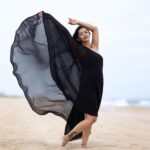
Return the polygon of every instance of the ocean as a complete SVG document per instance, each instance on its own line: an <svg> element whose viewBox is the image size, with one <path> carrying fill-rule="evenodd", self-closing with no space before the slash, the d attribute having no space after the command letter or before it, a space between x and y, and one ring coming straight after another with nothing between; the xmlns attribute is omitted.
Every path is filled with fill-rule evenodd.
<svg viewBox="0 0 150 150"><path fill-rule="evenodd" d="M107 98L103 98L101 104L101 105L106 106L123 106L121 107L126 106L127 106L131 107L129 106L133 107L131 106L138 107L150 107L150 99L146 99L142 98L140 99L131 98L133 99L129 98L131 99L123 98L113 98L107 99L109 98L105 99Z"/></svg>

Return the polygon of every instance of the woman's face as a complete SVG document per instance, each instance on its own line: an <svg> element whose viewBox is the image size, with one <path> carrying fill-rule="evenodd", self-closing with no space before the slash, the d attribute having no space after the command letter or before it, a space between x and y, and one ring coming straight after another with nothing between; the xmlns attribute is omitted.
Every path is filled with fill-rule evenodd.
<svg viewBox="0 0 150 150"><path fill-rule="evenodd" d="M90 40L90 35L89 31L85 28L81 28L78 32L78 40L82 42L80 43L86 42Z"/></svg>

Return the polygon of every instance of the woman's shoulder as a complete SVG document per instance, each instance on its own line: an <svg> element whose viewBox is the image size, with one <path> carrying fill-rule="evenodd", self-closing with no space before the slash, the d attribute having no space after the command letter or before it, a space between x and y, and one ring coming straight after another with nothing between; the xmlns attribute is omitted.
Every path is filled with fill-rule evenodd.
<svg viewBox="0 0 150 150"><path fill-rule="evenodd" d="M90 48L91 50L97 53L99 53L99 50L94 48Z"/></svg>
<svg viewBox="0 0 150 150"><path fill-rule="evenodd" d="M91 50L102 57L103 56L99 53L99 49L90 48Z"/></svg>

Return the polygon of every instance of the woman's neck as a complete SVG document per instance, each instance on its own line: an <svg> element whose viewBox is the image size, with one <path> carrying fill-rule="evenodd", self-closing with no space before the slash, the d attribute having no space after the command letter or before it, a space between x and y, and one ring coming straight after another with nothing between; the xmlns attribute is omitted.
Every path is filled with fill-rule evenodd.
<svg viewBox="0 0 150 150"><path fill-rule="evenodd" d="M91 48L90 42L86 42L82 43L82 45L88 48Z"/></svg>

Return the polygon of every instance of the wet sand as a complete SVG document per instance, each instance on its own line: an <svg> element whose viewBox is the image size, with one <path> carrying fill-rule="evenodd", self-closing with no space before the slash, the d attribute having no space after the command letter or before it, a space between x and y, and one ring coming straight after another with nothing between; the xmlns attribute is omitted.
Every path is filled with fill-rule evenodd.
<svg viewBox="0 0 150 150"><path fill-rule="evenodd" d="M64 132L64 128L66 123L63 119L50 113L46 115L41 116L32 111L26 99L24 98L5 98L1 97L0 100L0 150L81 150L80 146L81 140L78 140L70 142L64 147L60 147L61 139ZM93 150L150 150L150 108L134 107L117 107L101 106L97 122L93 125L92 132L89 140L88 149Z"/></svg>

